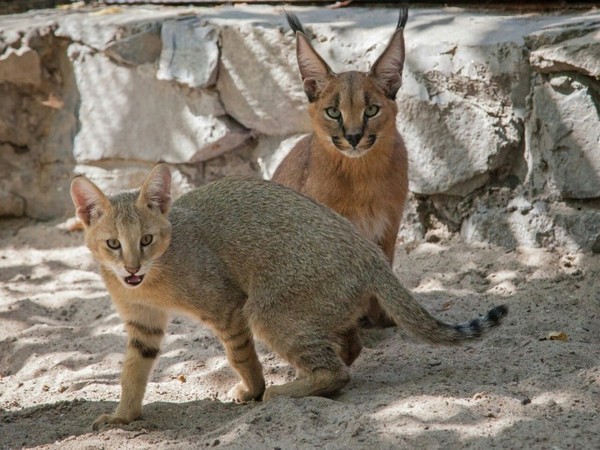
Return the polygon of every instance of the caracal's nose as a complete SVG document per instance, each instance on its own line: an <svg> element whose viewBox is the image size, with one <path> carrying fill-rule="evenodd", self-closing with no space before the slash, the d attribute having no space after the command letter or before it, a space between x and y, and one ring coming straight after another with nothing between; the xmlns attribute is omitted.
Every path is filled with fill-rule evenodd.
<svg viewBox="0 0 600 450"><path fill-rule="evenodd" d="M354 147L356 147L362 138L363 137L362 133L357 133L359 134L346 134L345 137L350 144Z"/></svg>

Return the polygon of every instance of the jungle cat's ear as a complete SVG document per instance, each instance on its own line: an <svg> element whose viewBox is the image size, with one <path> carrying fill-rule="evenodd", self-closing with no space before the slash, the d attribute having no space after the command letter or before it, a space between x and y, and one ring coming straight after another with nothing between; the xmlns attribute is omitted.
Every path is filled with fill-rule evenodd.
<svg viewBox="0 0 600 450"><path fill-rule="evenodd" d="M143 202L147 207L152 208L156 207L160 210L161 214L166 215L169 210L171 202L171 197L170 193L171 187L171 173L167 164L159 163L152 170L146 178L143 184L138 198L138 202Z"/></svg>
<svg viewBox="0 0 600 450"><path fill-rule="evenodd" d="M296 47L298 64L303 83L304 90L308 98L309 102L315 101L323 87L334 74L327 64L315 50L310 43L307 37L304 29L298 17L291 13L285 12L290 27L295 31L296 37Z"/></svg>
<svg viewBox="0 0 600 450"><path fill-rule="evenodd" d="M76 208L76 214L85 227L89 227L91 223L101 217L110 206L108 199L96 185L84 176L78 176L72 180L70 191L72 199Z"/></svg>
<svg viewBox="0 0 600 450"><path fill-rule="evenodd" d="M397 28L386 48L373 65L369 73L375 80L377 84L381 87L387 97L393 100L402 84L402 74L405 57L404 27L408 16L408 8L403 8L400 13Z"/></svg>

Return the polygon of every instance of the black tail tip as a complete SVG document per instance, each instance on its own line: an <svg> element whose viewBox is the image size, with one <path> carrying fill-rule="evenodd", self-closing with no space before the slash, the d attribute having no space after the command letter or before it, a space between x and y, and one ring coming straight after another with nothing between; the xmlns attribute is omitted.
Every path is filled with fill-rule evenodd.
<svg viewBox="0 0 600 450"><path fill-rule="evenodd" d="M506 316L508 313L508 307L505 305L499 305L490 310L487 315L487 319L495 325L499 324L502 318Z"/></svg>

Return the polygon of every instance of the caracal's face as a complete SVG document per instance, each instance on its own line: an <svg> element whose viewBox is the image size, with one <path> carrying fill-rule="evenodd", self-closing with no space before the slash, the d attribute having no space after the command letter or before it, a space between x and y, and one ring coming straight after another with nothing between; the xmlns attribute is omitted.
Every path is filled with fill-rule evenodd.
<svg viewBox="0 0 600 450"><path fill-rule="evenodd" d="M397 107L394 101L385 97L373 78L366 73L352 71L342 73L331 77L316 100L310 106L310 111L317 136L324 142L329 142L333 148L349 158L360 158L386 139L389 135L394 135Z"/></svg>

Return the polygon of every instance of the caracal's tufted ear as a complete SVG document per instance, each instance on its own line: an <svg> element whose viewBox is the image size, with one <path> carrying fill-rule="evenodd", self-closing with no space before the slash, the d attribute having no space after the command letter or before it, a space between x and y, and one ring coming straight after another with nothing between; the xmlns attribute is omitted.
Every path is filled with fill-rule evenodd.
<svg viewBox="0 0 600 450"><path fill-rule="evenodd" d="M296 48L298 65L303 83L304 90L308 98L309 102L315 101L318 97L321 90L326 83L334 74L330 68L312 46L306 35L306 33L298 17L291 13L286 12L286 17L291 28L295 31L296 39Z"/></svg>
<svg viewBox="0 0 600 450"><path fill-rule="evenodd" d="M152 170L146 178L142 186L139 196L139 201L143 201L148 207L157 207L164 216L168 213L171 201L171 197L170 193L171 187L171 174L169 166L163 163L158 163Z"/></svg>
<svg viewBox="0 0 600 450"><path fill-rule="evenodd" d="M400 13L397 28L386 48L373 65L369 73L375 80L382 89L387 97L391 99L395 99L397 92L402 84L402 75L405 58L404 28L408 15L408 10L404 7Z"/></svg>
<svg viewBox="0 0 600 450"><path fill-rule="evenodd" d="M70 193L76 209L76 214L85 227L89 227L91 223L101 217L110 206L108 199L96 185L84 176L78 176L73 179L71 184Z"/></svg>

